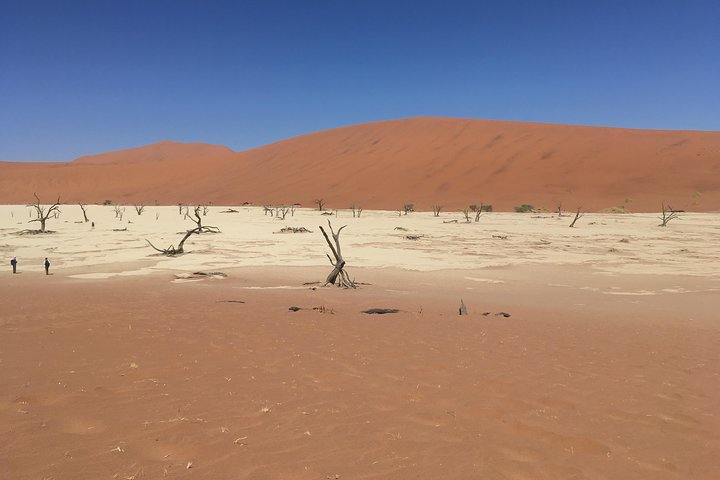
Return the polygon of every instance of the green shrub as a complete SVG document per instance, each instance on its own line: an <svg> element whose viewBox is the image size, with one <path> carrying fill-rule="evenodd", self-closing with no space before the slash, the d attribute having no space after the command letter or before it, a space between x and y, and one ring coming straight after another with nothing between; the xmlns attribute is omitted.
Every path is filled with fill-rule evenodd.
<svg viewBox="0 0 720 480"><path fill-rule="evenodd" d="M534 207L532 205L526 204L522 204L522 205L514 207L515 212L522 213L530 213L534 211Z"/></svg>
<svg viewBox="0 0 720 480"><path fill-rule="evenodd" d="M623 205L621 206L617 206L604 209L603 209L601 213L622 214L626 214L631 212Z"/></svg>

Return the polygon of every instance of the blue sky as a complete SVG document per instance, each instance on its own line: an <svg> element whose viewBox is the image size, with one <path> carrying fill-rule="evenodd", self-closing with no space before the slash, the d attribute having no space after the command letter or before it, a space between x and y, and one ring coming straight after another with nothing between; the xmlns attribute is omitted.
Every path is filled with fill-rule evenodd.
<svg viewBox="0 0 720 480"><path fill-rule="evenodd" d="M65 1L0 0L0 161L67 161L82 155L138 146L162 140L201 141L243 150L296 135L357 123L422 115L661 129L720 130L720 2L716 0L638 1L499 0L493 1L259 1L109 0Z"/></svg>

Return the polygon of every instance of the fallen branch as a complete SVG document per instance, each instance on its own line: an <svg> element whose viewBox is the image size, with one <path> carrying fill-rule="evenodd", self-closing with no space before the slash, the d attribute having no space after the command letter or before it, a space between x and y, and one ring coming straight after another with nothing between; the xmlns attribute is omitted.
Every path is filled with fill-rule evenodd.
<svg viewBox="0 0 720 480"><path fill-rule="evenodd" d="M362 313L369 314L390 314L399 313L400 311L401 310L390 308L392 309L382 308L373 308L362 311Z"/></svg>
<svg viewBox="0 0 720 480"><path fill-rule="evenodd" d="M279 234L286 233L311 233L313 232L309 230L304 227L283 227L277 232L273 232L276 233L281 233Z"/></svg>

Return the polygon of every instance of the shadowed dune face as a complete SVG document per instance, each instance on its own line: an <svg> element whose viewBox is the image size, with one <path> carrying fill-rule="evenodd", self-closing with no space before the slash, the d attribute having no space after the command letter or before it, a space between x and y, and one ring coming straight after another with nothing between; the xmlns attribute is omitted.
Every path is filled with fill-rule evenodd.
<svg viewBox="0 0 720 480"><path fill-rule="evenodd" d="M437 203L447 210L483 202L492 204L495 210L509 210L523 202L553 210L561 203L566 209L582 208L595 211L618 206L631 211L657 211L664 200L675 208L699 211L720 210L720 132L656 131L423 117L345 127L293 138L241 153L213 145L164 142L144 147L77 159L69 164L0 164L0 203L23 203L32 199L32 191L60 194L66 201L100 202L107 198L118 202L173 203L299 203L310 206L315 198L324 198L329 208L346 208L353 204L376 209L396 209L409 202L418 209L429 210Z"/></svg>

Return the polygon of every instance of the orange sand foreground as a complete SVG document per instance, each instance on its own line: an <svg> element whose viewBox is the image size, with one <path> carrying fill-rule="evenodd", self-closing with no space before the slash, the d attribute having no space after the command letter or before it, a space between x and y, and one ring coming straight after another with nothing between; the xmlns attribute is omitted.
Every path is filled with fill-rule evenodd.
<svg viewBox="0 0 720 480"><path fill-rule="evenodd" d="M14 233L27 227L25 207L0 207L0 255L18 255L20 274L12 275L6 260L0 280L0 479L148 478L267 479L453 478L522 479L714 479L720 477L720 342L717 214L688 214L662 229L652 215L588 215L571 231L566 217L488 214L475 223L450 223L458 214L397 216L391 212L365 212L362 218L332 217L333 225L348 224L341 237L350 275L363 284L356 291L310 285L330 272L318 226L327 218L306 209L283 221L264 216L261 209L246 208L233 215L210 211L206 223L221 226L223 234L193 237L186 245L192 253L173 259L154 256L142 238L169 244L188 223L171 208L150 207L143 215L114 219L110 206L90 211L98 227L75 222L79 213L66 206L60 220L48 222L55 235L19 236ZM285 224L312 228L312 234L274 234ZM199 280L175 278L197 270L228 274ZM397 314L369 315L360 312L373 307L400 309ZM45 276L40 262L45 255L52 259L51 275ZM468 306L469 316L457 315L460 298ZM406 233L422 235L416 242L403 238Z"/></svg>

